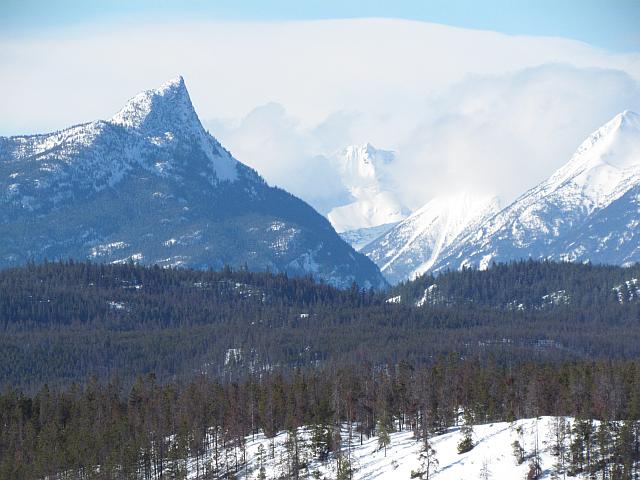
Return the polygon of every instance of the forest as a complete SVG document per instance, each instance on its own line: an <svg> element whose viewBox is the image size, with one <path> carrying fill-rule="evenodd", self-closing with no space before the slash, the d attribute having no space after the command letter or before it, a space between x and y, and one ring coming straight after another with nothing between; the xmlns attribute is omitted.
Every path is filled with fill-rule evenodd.
<svg viewBox="0 0 640 480"><path fill-rule="evenodd" d="M203 374L229 380L256 373L324 365L328 362L373 364L381 368L404 360L417 366L430 364L435 357L455 352L462 358L491 356L500 364L516 364L522 361L556 362L570 360L635 359L640 356L640 302L638 297L640 266L627 268L526 261L494 266L486 271L467 270L420 278L384 292L364 291L355 286L344 291L314 282L312 278L289 278L283 274L250 272L245 269L213 271L68 262L38 264L0 271L0 385L9 384L32 394L46 382L50 387L67 386L93 376L103 382L116 377L128 388L138 375L153 374L161 382Z"/></svg>
<svg viewBox="0 0 640 480"><path fill-rule="evenodd" d="M343 291L307 278L291 278L279 273L234 270L208 271L66 261L36 264L0 271L0 479L59 478L184 478L188 470L198 478L234 478L246 467L246 438L261 433L272 439L278 432L287 431L287 455L282 461L282 478L314 478L309 469L310 458L337 462L340 478L352 478L344 435L348 431L349 444L374 436L384 440L392 430L410 430L429 452L429 438L457 425L463 430L484 422L512 421L546 415L574 419L557 427L557 475L585 474L594 478L633 480L640 472L640 268L525 261L491 266L487 271L466 270L422 277L385 291L364 290L355 285ZM514 456L532 462L532 478L536 478L535 452L520 452L514 445ZM302 427L310 429L310 441L304 444L298 433ZM474 448L471 437L458 448Z"/></svg>

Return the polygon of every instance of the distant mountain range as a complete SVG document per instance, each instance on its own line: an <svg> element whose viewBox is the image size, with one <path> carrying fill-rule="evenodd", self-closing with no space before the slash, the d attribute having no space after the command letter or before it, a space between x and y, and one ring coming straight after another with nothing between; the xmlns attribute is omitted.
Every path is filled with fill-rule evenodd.
<svg viewBox="0 0 640 480"><path fill-rule="evenodd" d="M218 269L225 265L246 266L250 269L281 271L294 275L311 275L342 288L355 282L364 287L383 287L386 283L375 264L343 241L328 221L304 202L283 190L269 186L255 171L234 159L202 126L194 110L183 79L179 76L157 89L144 92L131 99L111 120L86 123L48 134L0 138L0 268L46 259L72 258L114 263L133 261L148 264Z"/></svg>
<svg viewBox="0 0 640 480"><path fill-rule="evenodd" d="M505 208L499 209L497 200L490 197L474 197L464 194L448 198L436 198L361 250L376 262L389 281L393 283L425 273L465 267L485 268L492 262L504 262L515 259L528 258L627 265L640 261L640 115L626 110L615 117L588 137L580 146L569 162L543 182L526 192Z"/></svg>
<svg viewBox="0 0 640 480"><path fill-rule="evenodd" d="M395 283L427 273L467 267L485 268L492 263L527 258L628 265L640 261L640 114L623 111L588 137L564 167L502 209L498 198L460 193L432 200L413 214L404 206L391 179L395 160L393 152L377 149L369 144L345 147L330 160L352 200L334 208L324 217L303 201L281 189L269 186L257 172L236 160L202 126L194 110L182 77L133 97L111 120L90 122L44 135L0 137L0 268L46 259L72 258L114 263L124 262L217 269L227 265L286 272L292 275L310 275L342 288L355 282L364 287L384 288L386 280Z"/></svg>

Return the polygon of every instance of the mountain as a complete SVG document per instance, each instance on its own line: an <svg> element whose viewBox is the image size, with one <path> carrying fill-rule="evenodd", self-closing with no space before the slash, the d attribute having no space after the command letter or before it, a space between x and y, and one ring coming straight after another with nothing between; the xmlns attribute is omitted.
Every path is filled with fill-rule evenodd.
<svg viewBox="0 0 640 480"><path fill-rule="evenodd" d="M343 184L348 191L352 198L352 202L332 209L327 216L331 223L338 232L346 232L356 230L362 230L383 225L394 224L405 218L409 212L407 208L403 206L394 193L389 177L389 171L394 161L394 156L393 152L377 149L368 144L350 146L337 153L331 160L339 175Z"/></svg>
<svg viewBox="0 0 640 480"><path fill-rule="evenodd" d="M466 193L453 196L439 197L432 200L383 235L367 245L362 251L376 263L390 283L397 283L403 280L416 277L430 270L465 232L473 232L478 225L499 210L499 202L497 198L488 196L474 196Z"/></svg>
<svg viewBox="0 0 640 480"><path fill-rule="evenodd" d="M589 136L579 147L568 163L555 172L552 176L524 194L503 210L485 221L477 230L470 231L430 268L435 271L447 268L457 269L463 266L486 267L491 261L502 262L517 258L541 258L577 262L588 262L627 265L640 261L640 115L626 110L619 114Z"/></svg>
<svg viewBox="0 0 640 480"><path fill-rule="evenodd" d="M392 223L384 224L372 227L368 227L354 230L350 230L340 233L340 236L356 250L360 251L369 244L396 226L400 222L394 222Z"/></svg>
<svg viewBox="0 0 640 480"><path fill-rule="evenodd" d="M62 258L88 259L110 263L134 261L147 264L219 269L225 264L259 270L270 269L296 275L310 274L343 288L354 281L363 286L382 287L385 283L375 264L342 241L326 219L301 200L280 189L269 186L256 172L235 159L202 127L181 76L155 89L137 95L109 120L86 123L44 135L0 137L0 267L23 264L31 260Z"/></svg>

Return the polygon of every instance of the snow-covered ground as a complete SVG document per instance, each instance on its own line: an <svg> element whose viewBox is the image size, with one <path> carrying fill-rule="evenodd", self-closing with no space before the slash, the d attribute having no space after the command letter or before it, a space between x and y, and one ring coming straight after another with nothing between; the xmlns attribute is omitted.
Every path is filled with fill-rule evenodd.
<svg viewBox="0 0 640 480"><path fill-rule="evenodd" d="M457 445L461 438L459 427L453 427L444 434L430 438L440 467L430 478L437 480L465 480L483 478L506 480L526 478L529 467L528 459L536 447L536 437L543 472L540 478L549 480L558 458L551 453L552 435L556 419L552 417L543 417L536 419L525 419L510 423L503 422L475 426L473 436L475 447L468 453L458 454ZM352 466L355 470L353 479L408 479L421 468L421 442L415 439L412 430L390 433L391 442L385 452L378 447L378 437L365 438L361 445L359 435L354 431L352 436L351 459ZM289 435L283 431L273 439L267 439L262 434L246 438L247 468L241 471L237 478L250 479L259 479L260 466L264 467L265 479L287 478L287 442ZM309 445L310 431L300 428L298 446L301 462L308 466L300 472L300 478L336 478L337 468L335 457L331 457L323 463L313 458ZM517 440L525 450L526 461L518 465L514 457L512 443ZM348 429L342 430L343 455L348 456ZM489 477L481 477L481 471L486 464ZM191 465L189 478L196 478L196 472ZM564 445L568 446L568 435ZM566 419L569 425L572 419Z"/></svg>

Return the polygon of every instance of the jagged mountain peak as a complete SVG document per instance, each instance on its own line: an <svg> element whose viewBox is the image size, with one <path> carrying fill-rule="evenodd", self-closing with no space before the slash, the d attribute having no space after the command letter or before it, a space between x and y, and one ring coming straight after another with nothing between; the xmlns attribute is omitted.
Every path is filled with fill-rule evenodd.
<svg viewBox="0 0 640 480"><path fill-rule="evenodd" d="M619 121L620 127L625 127L629 126L633 128L640 129L640 114L627 109L613 117Z"/></svg>
<svg viewBox="0 0 640 480"><path fill-rule="evenodd" d="M578 162L585 159L586 154L596 149L598 153L602 153L612 146L610 145L617 141L620 135L626 136L630 134L636 137L640 131L640 115L630 110L625 110L614 117L592 133L582 142L574 154L569 164ZM637 160L640 164L640 159Z"/></svg>
<svg viewBox="0 0 640 480"><path fill-rule="evenodd" d="M108 121L112 124L122 126L132 133L141 135L157 146L168 146L174 144L178 140L199 146L211 163L218 180L227 181L235 181L238 177L238 163L203 127L195 111L183 77L177 76L155 89L143 91L129 100L122 109Z"/></svg>
<svg viewBox="0 0 640 480"><path fill-rule="evenodd" d="M372 190L380 190L380 184L385 182L383 169L394 161L395 157L393 151L378 149L368 142L364 144L350 145L342 149L335 154L333 159L339 171L345 185L354 197L358 197L358 193L363 189Z"/></svg>
<svg viewBox="0 0 640 480"><path fill-rule="evenodd" d="M624 193L629 187L639 179L640 171L640 115L626 109L596 130L583 141L569 161L538 187L534 188L531 192L538 194L542 192L549 194L559 189L570 189L574 197L578 195L587 199L587 209L597 208L607 204Z"/></svg>
<svg viewBox="0 0 640 480"><path fill-rule="evenodd" d="M121 110L110 119L111 123L123 126L129 129L137 130L146 135L153 136L161 136L174 131L194 133L203 129L193 107L183 76L178 76L162 84L159 88L144 91L130 99Z"/></svg>
<svg viewBox="0 0 640 480"><path fill-rule="evenodd" d="M359 164L366 165L370 165L375 168L376 166L387 165L394 161L395 156L393 151L385 150L376 148L371 143L367 142L366 143L347 146L338 152L336 156L342 159L342 160L345 165L354 164L354 166Z"/></svg>

